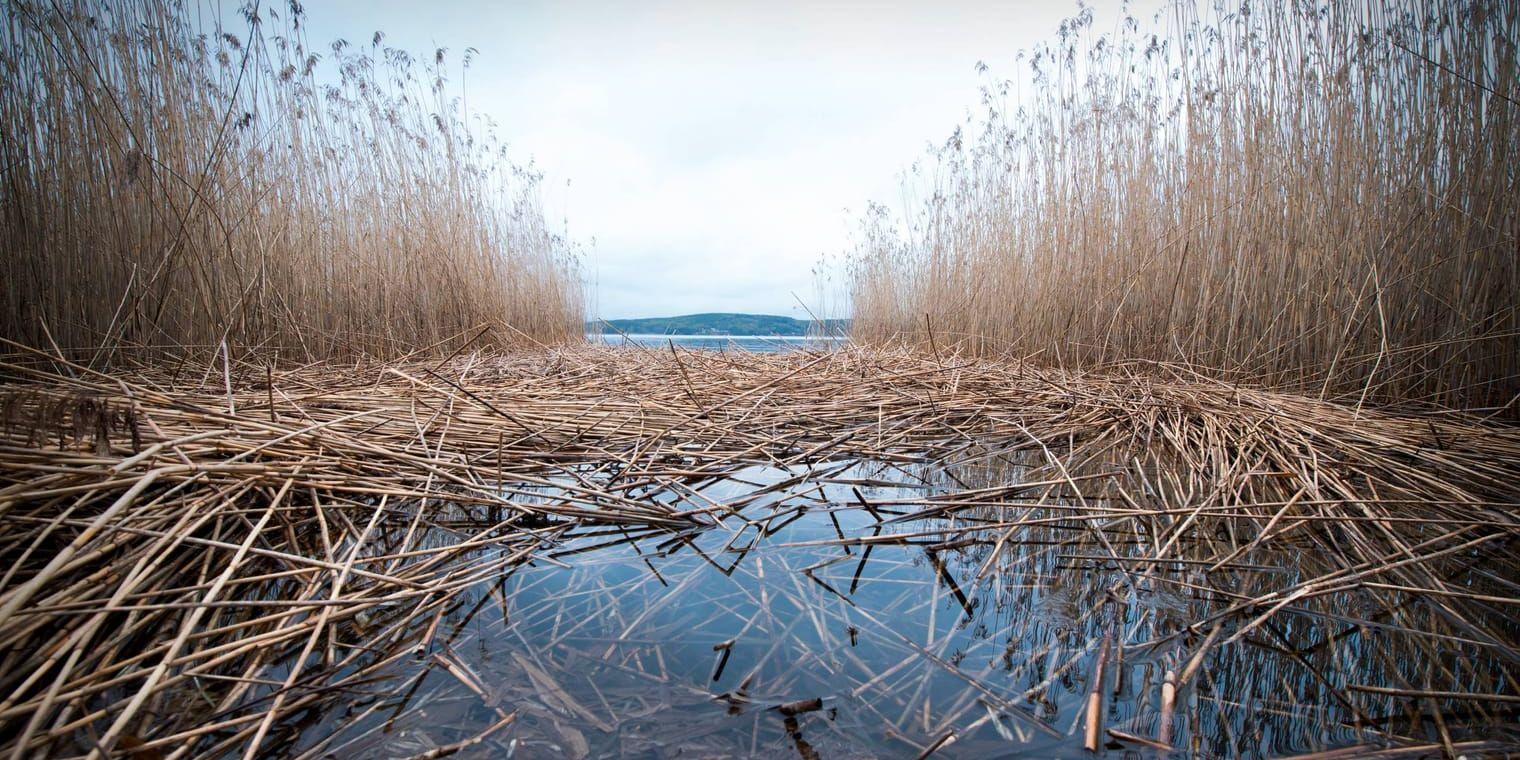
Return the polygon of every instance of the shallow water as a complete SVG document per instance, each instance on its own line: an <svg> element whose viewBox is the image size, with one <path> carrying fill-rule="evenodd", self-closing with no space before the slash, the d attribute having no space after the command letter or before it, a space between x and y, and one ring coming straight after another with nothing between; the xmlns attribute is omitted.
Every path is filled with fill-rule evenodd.
<svg viewBox="0 0 1520 760"><path fill-rule="evenodd" d="M1197 568L1178 561L1141 576L1119 570L1079 527L1060 525L1011 533L997 550L942 531L1002 513L892 523L892 516L945 485L943 472L875 463L837 462L803 468L751 467L685 488L652 483L629 494L711 514L711 528L678 532L545 524L539 558L479 581L433 626L424 620L369 693L353 695L346 708L311 716L295 744L343 756L402 757L468 738L509 717L513 720L464 755L533 757L596 756L657 757L780 756L839 758L916 755L937 745L937 757L1082 757L1086 706L1099 650L1108 651L1102 676L1103 753L1118 757L1157 756L1157 751L1107 732L1156 737L1162 673L1185 670L1207 632L1185 628L1222 604L1202 591ZM1421 724L1419 716L1355 714L1331 692L1350 684L1399 685L1424 672L1368 620L1378 616L1349 598L1329 603L1344 608L1345 619L1285 611L1260 635L1213 649L1200 660L1176 710L1172 735L1176 756L1273 756L1358 744L1377 736L1354 725ZM1306 559L1252 554L1250 565L1222 585L1245 592L1293 583ZM1479 673L1496 666L1454 651L1448 667ZM1123 557L1147 539L1109 531L1110 546ZM458 560L485 565L510 553L503 547ZM893 542L841 545L836 539L895 536ZM1449 716L1449 728L1460 738L1463 724Z"/></svg>

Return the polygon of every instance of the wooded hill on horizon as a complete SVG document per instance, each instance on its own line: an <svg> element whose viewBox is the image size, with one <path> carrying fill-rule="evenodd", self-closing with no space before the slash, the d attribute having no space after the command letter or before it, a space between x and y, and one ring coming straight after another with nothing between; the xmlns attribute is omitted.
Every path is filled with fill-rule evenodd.
<svg viewBox="0 0 1520 760"><path fill-rule="evenodd" d="M785 316L735 313L702 313L670 317L600 320L593 320L587 323L588 333L599 328L606 332L622 332L632 334L708 335L801 336L813 334L842 335L849 331L849 320L838 319L818 320L803 320Z"/></svg>

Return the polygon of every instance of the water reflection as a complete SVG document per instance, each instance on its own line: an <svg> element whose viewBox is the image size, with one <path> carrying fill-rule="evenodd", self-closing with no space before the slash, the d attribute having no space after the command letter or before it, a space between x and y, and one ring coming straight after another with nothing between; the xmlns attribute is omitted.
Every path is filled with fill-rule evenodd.
<svg viewBox="0 0 1520 760"><path fill-rule="evenodd" d="M536 529L537 553L530 562L503 564L523 547L489 547L455 559L464 567L500 568L471 586L450 609L408 627L395 652L377 652L372 684L297 729L295 747L345 756L401 757L445 748L483 756L548 757L790 756L832 758L912 756L932 750L945 757L1084 756L1092 695L1097 694L1099 751L1151 757L1161 736L1178 756L1273 756L1430 733L1433 715L1415 708L1369 713L1367 699L1348 700L1351 685L1402 687L1428 677L1431 656L1458 682L1487 683L1504 672L1490 652L1450 636L1406 636L1406 629L1434 628L1428 609L1375 607L1354 589L1288 606L1235 643L1221 644L1258 610L1199 626L1237 599L1290 585L1321 570L1314 557L1251 551L1210 575L1179 541L1170 562L1149 561L1159 537L1136 525L1105 525L1099 541L1090 522L1017 502L957 512L950 518L909 518L952 483L959 492L980 482L1009 483L1018 472L950 472L878 463L839 462L803 467L753 467L685 484L637 481L623 492L704 516L708 527L681 531L546 523ZM1469 704L1446 709L1442 729L1454 737L1490 736L1513 717ZM1452 565L1453 581L1478 590L1490 585L1467 561ZM1161 706L1168 672L1182 698L1173 708ZM1517 633L1498 620L1494 628L1513 642Z"/></svg>

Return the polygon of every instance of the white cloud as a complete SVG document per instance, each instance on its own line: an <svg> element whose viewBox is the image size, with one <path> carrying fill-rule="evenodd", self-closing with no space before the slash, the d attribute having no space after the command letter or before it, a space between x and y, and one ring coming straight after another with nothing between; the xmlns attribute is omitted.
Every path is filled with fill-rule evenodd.
<svg viewBox="0 0 1520 760"><path fill-rule="evenodd" d="M1051 35L1062 17L1076 13L1076 3L666 2L538 2L491 5L433 3L425 13L414 2L308 2L308 33L314 43L337 37L366 41L376 28L387 32L387 44L422 52L446 46L456 62L467 46L481 51L465 80L470 110L489 114L520 161L530 157L546 174L545 203L553 218L565 217L574 238L596 241L588 266L600 315L611 318L711 311L800 313L792 293L809 300L814 292L811 270L821 255L843 251L855 220L845 211L897 196L896 175L951 131L979 101L975 63L985 59L997 74L1012 73L1015 53Z"/></svg>

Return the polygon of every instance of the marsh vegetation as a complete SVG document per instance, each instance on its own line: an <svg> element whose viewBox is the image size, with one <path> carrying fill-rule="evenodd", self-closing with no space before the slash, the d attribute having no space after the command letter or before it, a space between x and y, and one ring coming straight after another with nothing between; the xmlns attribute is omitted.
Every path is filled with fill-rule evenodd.
<svg viewBox="0 0 1520 760"><path fill-rule="evenodd" d="M1342 748L1416 747L1453 753L1514 746L1516 471L1520 469L1520 433L1463 419L1399 416L1184 377L1087 375L1026 365L868 349L738 355L704 350L584 347L519 355L280 371L241 366L221 386L168 368L123 375L55 375L44 353L6 367L8 387L0 543L7 568L0 600L4 739L15 753L73 754L114 747L169 754L435 754L460 750L548 757L673 752L725 755L1079 755L1089 746L1268 756Z"/></svg>
<svg viewBox="0 0 1520 760"><path fill-rule="evenodd" d="M469 53L415 58L374 38L313 50L298 5L246 10L236 31L166 1L13 3L0 33L0 264L0 752L9 757L176 757L1003 756L1470 756L1519 750L1520 468L1515 75L1516 8L1507 3L1263 4L1206 13L1180 1L1153 35L1136 20L1102 37L1085 11L1031 58L1033 91L989 81L986 122L956 135L909 184L927 193L902 226L876 208L851 259L852 338L703 346L663 337L612 346L588 341L576 247L544 222L533 168L514 165L466 103Z"/></svg>
<svg viewBox="0 0 1520 760"><path fill-rule="evenodd" d="M440 50L421 56L387 46L381 33L359 42L308 43L299 7L252 6L229 28L212 19L196 26L189 8L176 2L9 2L0 32L0 128L4 189L0 197L0 337L100 362L116 351L228 345L299 361L340 356L397 356L490 330L480 344L512 345L580 338L583 306L576 250L544 220L534 170L510 162L489 121L466 109L469 56Z"/></svg>
<svg viewBox="0 0 1520 760"><path fill-rule="evenodd" d="M981 120L959 129L905 179L905 208L876 207L865 217L851 264L855 339L939 344L986 355L1013 355L1078 367L1130 361L1179 363L1222 377L1332 398L1433 403L1471 408L1512 406L1520 389L1520 200L1514 156L1520 143L1520 98L1516 94L1520 7L1508 2L1173 3L1152 23L1128 17L1115 30L1095 29L1089 8L1001 80L988 72Z"/></svg>

